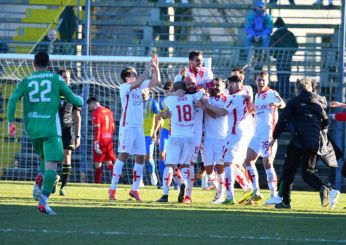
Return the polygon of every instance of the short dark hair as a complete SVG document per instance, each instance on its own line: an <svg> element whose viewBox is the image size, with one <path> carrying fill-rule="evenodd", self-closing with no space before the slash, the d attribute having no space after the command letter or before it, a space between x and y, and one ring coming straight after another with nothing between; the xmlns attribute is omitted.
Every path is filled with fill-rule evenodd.
<svg viewBox="0 0 346 245"><path fill-rule="evenodd" d="M88 106L91 102L99 102L97 98L95 97L89 97L87 101Z"/></svg>
<svg viewBox="0 0 346 245"><path fill-rule="evenodd" d="M64 68L60 68L58 72L56 73L59 74L61 77L63 73L70 73L70 70Z"/></svg>
<svg viewBox="0 0 346 245"><path fill-rule="evenodd" d="M163 89L166 90L166 89L170 89L172 86L173 82L171 81L167 81L164 85Z"/></svg>
<svg viewBox="0 0 346 245"><path fill-rule="evenodd" d="M181 89L185 90L186 88L184 83L182 82L175 82L173 85L173 91L178 91L176 90Z"/></svg>
<svg viewBox="0 0 346 245"><path fill-rule="evenodd" d="M135 68L133 67L129 67L125 68L125 69L121 71L121 77L122 81L126 81L126 77L130 77L131 73L131 71L135 71Z"/></svg>
<svg viewBox="0 0 346 245"><path fill-rule="evenodd" d="M45 52L39 52L35 55L34 60L35 64L40 67L47 67L49 63L49 55Z"/></svg>
<svg viewBox="0 0 346 245"><path fill-rule="evenodd" d="M241 83L241 80L239 76L230 76L227 78L227 82L231 83L232 82L237 83Z"/></svg>
<svg viewBox="0 0 346 245"><path fill-rule="evenodd" d="M195 60L193 59L197 56L203 55L203 51L191 51L189 55L189 60Z"/></svg>
<svg viewBox="0 0 346 245"><path fill-rule="evenodd" d="M240 72L238 73L245 76L246 71L241 67L234 67L232 70L232 72Z"/></svg>

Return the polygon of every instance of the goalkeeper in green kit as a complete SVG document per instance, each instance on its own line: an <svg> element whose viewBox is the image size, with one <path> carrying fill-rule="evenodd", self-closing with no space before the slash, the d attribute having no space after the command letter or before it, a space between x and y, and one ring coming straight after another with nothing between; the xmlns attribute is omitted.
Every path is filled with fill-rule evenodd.
<svg viewBox="0 0 346 245"><path fill-rule="evenodd" d="M38 206L38 210L43 213L50 215L55 215L55 213L47 204L49 196L55 184L57 164L63 161L64 154L61 136L62 135L59 114L59 110L60 96L64 96L72 105L79 106L83 106L83 98L74 95L60 75L47 71L50 64L48 54L44 52L40 52L35 55L34 61L34 65L36 72L20 81L9 100L8 107L8 134L14 137L17 133L13 122L17 101L23 97L24 103L24 120L26 132L28 137L32 143L35 150L43 162L40 164L40 169L45 168L42 189L42 194L39 200Z"/></svg>

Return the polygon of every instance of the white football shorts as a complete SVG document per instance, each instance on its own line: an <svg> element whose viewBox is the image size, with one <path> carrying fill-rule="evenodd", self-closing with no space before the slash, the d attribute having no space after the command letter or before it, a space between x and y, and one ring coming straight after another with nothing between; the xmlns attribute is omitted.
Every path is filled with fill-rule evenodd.
<svg viewBox="0 0 346 245"><path fill-rule="evenodd" d="M191 156L193 152L194 146L194 138L192 137L174 137L170 136L167 143L166 152L166 164L175 164L173 165L182 164L190 164Z"/></svg>
<svg viewBox="0 0 346 245"><path fill-rule="evenodd" d="M119 153L123 152L128 153L131 155L146 155L145 143L145 139L143 127L120 127L119 132L119 136L118 151Z"/></svg>

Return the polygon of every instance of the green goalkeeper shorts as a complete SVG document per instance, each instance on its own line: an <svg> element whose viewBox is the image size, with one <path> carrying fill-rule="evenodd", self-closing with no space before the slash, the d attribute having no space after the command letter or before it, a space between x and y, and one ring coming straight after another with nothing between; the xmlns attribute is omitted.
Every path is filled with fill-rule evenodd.
<svg viewBox="0 0 346 245"><path fill-rule="evenodd" d="M59 162L63 161L64 156L64 152L63 147L61 136L55 136L51 137L47 137L34 139L30 139L36 152L39 156L39 157L45 161L55 161Z"/></svg>

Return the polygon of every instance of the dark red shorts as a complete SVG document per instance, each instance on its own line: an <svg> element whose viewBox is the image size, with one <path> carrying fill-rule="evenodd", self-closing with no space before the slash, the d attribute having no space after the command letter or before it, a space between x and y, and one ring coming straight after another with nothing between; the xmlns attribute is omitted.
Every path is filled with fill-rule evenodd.
<svg viewBox="0 0 346 245"><path fill-rule="evenodd" d="M95 151L93 147L93 161L96 162L111 161L115 161L117 160L113 149L113 143L111 143L107 145L100 145L99 147L102 152L103 153L99 155Z"/></svg>

